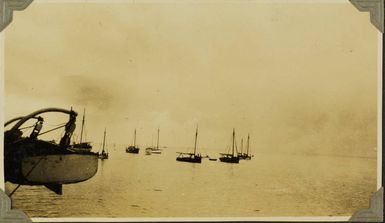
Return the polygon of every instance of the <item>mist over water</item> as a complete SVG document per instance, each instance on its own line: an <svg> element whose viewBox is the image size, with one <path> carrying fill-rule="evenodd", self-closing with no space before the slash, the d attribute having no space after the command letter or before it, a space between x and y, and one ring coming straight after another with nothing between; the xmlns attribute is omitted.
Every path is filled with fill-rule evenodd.
<svg viewBox="0 0 385 223"><path fill-rule="evenodd" d="M92 178L85 182L63 186L63 195L59 196L40 186L22 186L12 197L12 207L25 211L30 217L237 217L282 216L351 216L357 209L367 207L372 193L376 191L376 159L366 157L285 154L252 152L255 156L250 160L241 160L239 164L231 164L203 159L201 164L186 163L175 161L177 151L185 152L185 149L175 148L164 149L161 155L154 154L146 156L143 149L137 154L127 154L122 147L110 150L110 159L99 162L98 173ZM198 151L216 158L219 152L225 152L221 147ZM9 191L17 185L6 184Z"/></svg>
<svg viewBox="0 0 385 223"><path fill-rule="evenodd" d="M365 13L361 13L348 1L336 4L315 2L310 4L262 1L244 1L235 4L231 1L195 1L161 4L151 1L145 4L131 2L115 4L88 2L56 3L35 2L13 19L12 25L7 27L4 47L5 121L47 107L72 108L79 113L74 140L79 140L81 114L84 108L86 115L84 140L92 142L94 151L100 150L99 144L103 138L103 129L107 128L107 144L116 143L116 147L109 147L110 159L99 162L98 174L86 182L63 186L63 195L59 196L41 186L21 186L12 197L14 208L23 210L31 217L159 217L300 216L350 216L360 208L367 207L372 193L376 191L376 165L378 93L378 31L373 27ZM235 164L216 162L203 159L201 164L176 162L177 151L188 152L177 145L193 145L195 125L199 125L198 151L217 158L219 152L227 152L232 128L236 129L237 137L245 137L250 133L252 159ZM125 153L123 144L131 144L134 128L137 132L137 144L151 144L160 128L160 144L169 146L162 154L146 156L142 147L139 155ZM54 117L45 117L44 128L50 129L68 120ZM59 132L57 136L44 135L40 139L60 141L61 136ZM6 184L8 193L17 185ZM24 35L29 32L37 35Z"/></svg>

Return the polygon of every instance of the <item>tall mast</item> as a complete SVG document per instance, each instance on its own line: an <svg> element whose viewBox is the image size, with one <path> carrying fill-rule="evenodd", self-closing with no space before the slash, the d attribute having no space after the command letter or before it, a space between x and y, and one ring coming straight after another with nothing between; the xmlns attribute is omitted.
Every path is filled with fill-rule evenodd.
<svg viewBox="0 0 385 223"><path fill-rule="evenodd" d="M85 121L85 109L84 107L83 116L81 128L80 143L82 143L83 130Z"/></svg>
<svg viewBox="0 0 385 223"><path fill-rule="evenodd" d="M134 143L133 145L135 148L136 144L136 128L134 131Z"/></svg>
<svg viewBox="0 0 385 223"><path fill-rule="evenodd" d="M243 149L243 137L241 140L241 147L240 152L242 155Z"/></svg>
<svg viewBox="0 0 385 223"><path fill-rule="evenodd" d="M105 145L106 132L106 128L105 127L104 134L103 142L103 146L102 149L103 147L102 151L104 151Z"/></svg>
<svg viewBox="0 0 385 223"><path fill-rule="evenodd" d="M157 147L155 148L159 149L159 129L158 127L157 136Z"/></svg>
<svg viewBox="0 0 385 223"><path fill-rule="evenodd" d="M247 156L249 153L249 141L250 137L248 133L247 146Z"/></svg>
<svg viewBox="0 0 385 223"><path fill-rule="evenodd" d="M235 140L235 130L233 127L233 136L232 149L232 156L234 156L234 152Z"/></svg>
<svg viewBox="0 0 385 223"><path fill-rule="evenodd" d="M195 137L194 151L194 156L196 153L197 139L198 133L198 127L197 125Z"/></svg>

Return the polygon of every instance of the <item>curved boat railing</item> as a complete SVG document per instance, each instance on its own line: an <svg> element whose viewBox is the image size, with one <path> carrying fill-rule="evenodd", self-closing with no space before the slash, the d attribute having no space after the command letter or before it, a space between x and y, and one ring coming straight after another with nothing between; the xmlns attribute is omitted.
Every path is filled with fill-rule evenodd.
<svg viewBox="0 0 385 223"><path fill-rule="evenodd" d="M20 116L22 117L17 117L10 120L5 123L4 126L5 127L10 124L18 120L20 120L25 116Z"/></svg>
<svg viewBox="0 0 385 223"><path fill-rule="evenodd" d="M28 120L35 117L40 114L50 112L59 112L63 113L68 114L72 117L70 118L76 118L77 114L76 112L72 110L68 110L59 108L45 108L47 109L42 109L34 112L28 115L23 117L19 117L11 120L6 123L7 124L9 124L17 120L20 120L9 130L12 131L17 129Z"/></svg>

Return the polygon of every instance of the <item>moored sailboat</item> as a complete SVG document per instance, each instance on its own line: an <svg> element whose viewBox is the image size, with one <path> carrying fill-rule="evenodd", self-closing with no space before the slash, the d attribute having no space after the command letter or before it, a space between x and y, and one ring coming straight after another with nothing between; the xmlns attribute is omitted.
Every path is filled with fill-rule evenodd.
<svg viewBox="0 0 385 223"><path fill-rule="evenodd" d="M157 143L156 147L151 147L153 146L146 148L146 151L151 151L151 154L161 154L162 152L162 151L159 147L159 133L160 131L158 127L157 134Z"/></svg>
<svg viewBox="0 0 385 223"><path fill-rule="evenodd" d="M197 163L201 163L202 156L201 155L196 153L198 130L198 128L196 128L195 140L194 147L194 152L192 153L187 153L179 152L178 151L179 155L176 159L177 161L188 162Z"/></svg>
<svg viewBox="0 0 385 223"><path fill-rule="evenodd" d="M250 160L252 156L249 154L249 147L250 135L248 134L247 142L247 146L246 153L242 153L242 151L239 155L240 159Z"/></svg>
<svg viewBox="0 0 385 223"><path fill-rule="evenodd" d="M220 153L221 157L218 159L222 162L233 163L239 163L239 157L236 153L235 155L235 129L233 129L232 144L232 152L230 153Z"/></svg>
<svg viewBox="0 0 385 223"><path fill-rule="evenodd" d="M126 152L128 153L132 153L137 154L139 153L139 147L136 146L136 128L134 131L134 138L133 145L130 146L126 148Z"/></svg>
<svg viewBox="0 0 385 223"><path fill-rule="evenodd" d="M99 155L99 159L104 160L104 159L108 159L109 155L108 152L105 151L105 146L106 132L106 128L104 131L103 143L102 147L102 151Z"/></svg>

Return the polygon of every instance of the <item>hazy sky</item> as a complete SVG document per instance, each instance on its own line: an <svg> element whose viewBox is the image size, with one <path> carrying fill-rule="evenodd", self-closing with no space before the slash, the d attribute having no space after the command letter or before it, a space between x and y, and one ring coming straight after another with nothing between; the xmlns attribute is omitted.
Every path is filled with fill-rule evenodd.
<svg viewBox="0 0 385 223"><path fill-rule="evenodd" d="M102 140L103 128L107 128L109 142L129 144L132 140L133 129L138 128L138 144L151 144L151 139L157 128L161 128L161 144L192 146L195 127L198 123L200 129L199 142L204 147L224 147L229 144L232 128L236 128L237 135L245 137L250 132L253 150L306 151L321 153L349 153L358 155L371 153L376 145L377 67L377 31L369 21L369 14L360 12L349 2L334 4L267 3L263 1L256 1L201 3L143 3L138 1L129 4L75 3L43 3L33 2L26 10L14 13L13 21L5 32L5 119L27 114L40 108L51 107L73 108L81 114L84 107L87 113L87 138L97 144Z"/></svg>

